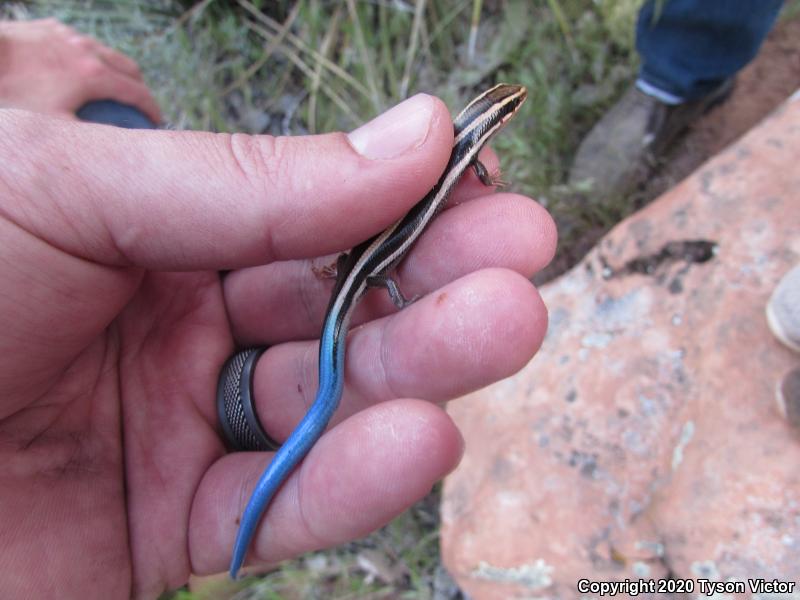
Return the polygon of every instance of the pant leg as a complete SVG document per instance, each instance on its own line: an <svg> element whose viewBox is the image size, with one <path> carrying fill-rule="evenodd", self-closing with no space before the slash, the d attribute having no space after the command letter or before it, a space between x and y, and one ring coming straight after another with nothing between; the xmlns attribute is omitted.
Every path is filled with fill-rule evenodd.
<svg viewBox="0 0 800 600"><path fill-rule="evenodd" d="M640 11L637 26L637 47L642 61L640 81L680 100L692 100L705 95L737 72L753 58L776 19L783 0L648 0Z"/></svg>

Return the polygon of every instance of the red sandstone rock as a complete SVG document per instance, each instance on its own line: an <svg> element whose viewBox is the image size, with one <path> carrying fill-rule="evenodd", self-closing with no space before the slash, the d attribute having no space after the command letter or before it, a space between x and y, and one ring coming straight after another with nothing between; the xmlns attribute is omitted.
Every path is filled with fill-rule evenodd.
<svg viewBox="0 0 800 600"><path fill-rule="evenodd" d="M550 330L540 354L516 376L452 404L449 410L465 434L467 451L461 466L444 482L442 548L445 564L469 596L475 599L600 597L577 592L578 580L689 579L698 598L700 578L720 581L761 577L795 582L794 591L800 598L800 438L781 417L773 398L777 380L800 360L771 336L764 317L764 307L779 278L800 260L800 94L796 94L773 115L670 192L616 227L576 268L541 290L550 311Z"/></svg>

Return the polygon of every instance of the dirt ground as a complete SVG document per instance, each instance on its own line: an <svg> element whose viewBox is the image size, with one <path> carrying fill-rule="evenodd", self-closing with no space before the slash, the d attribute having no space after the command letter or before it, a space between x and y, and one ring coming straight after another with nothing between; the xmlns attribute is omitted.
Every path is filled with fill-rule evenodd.
<svg viewBox="0 0 800 600"><path fill-rule="evenodd" d="M655 199L689 175L707 160L753 127L800 87L800 14L792 18L781 21L769 35L757 57L738 74L734 91L728 100L705 115L692 125L687 134L675 143L661 166L642 187L631 195L626 213L634 211ZM572 226L569 215L557 220L565 247L561 246L555 258L549 266L534 277L534 283L541 285L565 272L581 259L607 231L603 226L589 227L578 225L579 235L570 234Z"/></svg>
<svg viewBox="0 0 800 600"><path fill-rule="evenodd" d="M665 163L644 189L644 200L653 199L690 174L708 158L714 155L746 132L760 121L796 90L800 89L800 16L780 23L770 34L757 57L738 76L733 94L726 102L711 111L694 124L686 136L675 145Z"/></svg>

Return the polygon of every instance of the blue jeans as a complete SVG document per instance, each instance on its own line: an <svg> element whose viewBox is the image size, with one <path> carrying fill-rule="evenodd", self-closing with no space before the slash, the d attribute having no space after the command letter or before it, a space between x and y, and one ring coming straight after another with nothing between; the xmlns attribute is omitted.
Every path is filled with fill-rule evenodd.
<svg viewBox="0 0 800 600"><path fill-rule="evenodd" d="M653 88L676 101L692 100L706 95L736 73L753 58L776 19L783 0L660 0L656 2L648 0L640 11L636 31L636 43L642 62L639 77L646 87Z"/></svg>

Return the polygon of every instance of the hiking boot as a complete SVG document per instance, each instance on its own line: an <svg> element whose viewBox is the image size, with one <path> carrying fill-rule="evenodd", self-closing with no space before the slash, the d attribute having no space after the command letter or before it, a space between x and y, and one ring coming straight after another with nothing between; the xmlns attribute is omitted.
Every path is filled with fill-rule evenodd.
<svg viewBox="0 0 800 600"><path fill-rule="evenodd" d="M576 187L588 187L587 193L598 199L605 199L627 195L648 177L671 142L696 119L709 109L727 99L733 88L733 79L728 79L712 92L700 99L679 104L668 104L642 91L635 83L610 110L598 121L579 147L569 175L569 183Z"/></svg>
<svg viewBox="0 0 800 600"><path fill-rule="evenodd" d="M785 274L773 292L768 302L766 309L767 322L774 335L785 345L796 352L800 352L800 266L799 264Z"/></svg>
<svg viewBox="0 0 800 600"><path fill-rule="evenodd" d="M776 393L776 399L780 411L782 415L788 422L793 427L800 430L800 368L796 368L785 375L779 384Z"/></svg>

